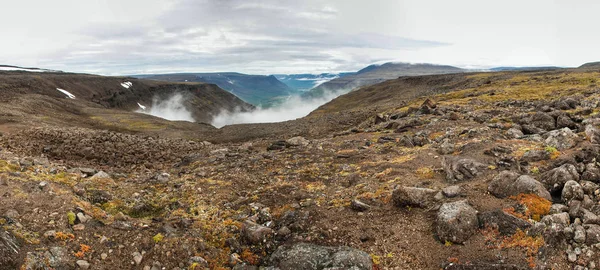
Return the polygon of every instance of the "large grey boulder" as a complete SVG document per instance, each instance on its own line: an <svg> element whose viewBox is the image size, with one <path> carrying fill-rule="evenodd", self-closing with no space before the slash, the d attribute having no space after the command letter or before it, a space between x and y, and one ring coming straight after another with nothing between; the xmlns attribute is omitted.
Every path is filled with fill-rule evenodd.
<svg viewBox="0 0 600 270"><path fill-rule="evenodd" d="M296 243L298 244L280 246L271 256L268 261L268 265L273 269L317 270L330 269L344 269L367 270L372 270L373 264L370 255L362 251L348 247L329 247L306 243Z"/></svg>
<svg viewBox="0 0 600 270"><path fill-rule="evenodd" d="M392 193L392 200L395 206L401 207L408 206L415 206L424 208L433 206L435 203L435 195L439 192L433 189L412 187L401 186L397 186Z"/></svg>
<svg viewBox="0 0 600 270"><path fill-rule="evenodd" d="M563 202L568 202L574 199L575 200L582 200L584 199L584 195L585 193L583 187L577 182L573 180L568 180L564 185L561 195Z"/></svg>
<svg viewBox="0 0 600 270"><path fill-rule="evenodd" d="M439 239L443 242L463 243L468 240L471 236L475 234L479 227L479 223L476 210L468 204L466 200L456 201L457 202L444 203L440 208L437 215L436 232Z"/></svg>
<svg viewBox="0 0 600 270"><path fill-rule="evenodd" d="M21 269L32 270L40 270L63 269L67 270L72 269L76 269L71 259L73 254L66 249L65 247L56 247L51 247L49 250L45 251L28 252L26 255L25 261L21 268Z"/></svg>
<svg viewBox="0 0 600 270"><path fill-rule="evenodd" d="M518 173L510 171L503 171L493 178L488 187L488 191L496 197L503 198L517 195L523 193L532 193L546 199L551 200L551 196L542 183L527 175L519 175Z"/></svg>
<svg viewBox="0 0 600 270"><path fill-rule="evenodd" d="M578 136L566 127L558 130L554 130L544 134L545 140L546 145L552 146L559 150L569 149L575 146L577 142Z"/></svg>
<svg viewBox="0 0 600 270"><path fill-rule="evenodd" d="M569 180L579 181L580 177L576 167L571 164L565 164L553 169L541 175L540 180L550 192L561 190L566 182L571 181Z"/></svg>
<svg viewBox="0 0 600 270"><path fill-rule="evenodd" d="M525 220L516 217L507 213L502 210L498 209L498 210L489 211L482 213L478 215L480 225L484 228L488 227L493 228L498 230L501 234L510 235L514 234L518 230L524 230L530 227L532 225Z"/></svg>
<svg viewBox="0 0 600 270"><path fill-rule="evenodd" d="M446 179L450 182L457 182L469 180L482 173L481 172L488 166L484 164L471 159L467 158L448 156L444 156L442 160L442 165L444 170L446 174Z"/></svg>

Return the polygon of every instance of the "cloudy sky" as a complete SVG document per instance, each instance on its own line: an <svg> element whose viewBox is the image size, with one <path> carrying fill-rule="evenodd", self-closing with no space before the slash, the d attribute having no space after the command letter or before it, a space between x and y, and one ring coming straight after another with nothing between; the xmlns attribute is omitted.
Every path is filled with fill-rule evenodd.
<svg viewBox="0 0 600 270"><path fill-rule="evenodd" d="M600 22L600 1L550 1L465 1L335 0L327 1L305 0L301 1L211 0L18 0L0 0L0 64L7 64L113 75L191 71L233 71L261 74L286 73L313 73L357 70L369 64L390 61L448 64L464 67L521 66L556 65L563 66L577 66L585 62L600 60L600 37L596 33Z"/></svg>

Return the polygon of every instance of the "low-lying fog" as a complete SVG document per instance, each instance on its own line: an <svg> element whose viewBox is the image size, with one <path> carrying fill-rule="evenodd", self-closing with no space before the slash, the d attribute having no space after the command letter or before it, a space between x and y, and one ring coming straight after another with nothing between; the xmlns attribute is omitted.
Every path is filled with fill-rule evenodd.
<svg viewBox="0 0 600 270"><path fill-rule="evenodd" d="M320 106L330 101L336 97L342 94L342 92L337 92L333 93L328 93L326 96L318 98L303 98L296 96L292 96L282 103L274 107L266 108L258 108L250 112L242 112L238 111L234 112L223 111L218 115L214 117L211 124L218 128L228 125L248 123L265 123L280 122L297 119L305 116L316 109Z"/></svg>
<svg viewBox="0 0 600 270"><path fill-rule="evenodd" d="M265 123L280 122L297 119L305 116L319 107L347 91L339 91L337 92L329 92L322 97L318 98L302 98L298 96L291 96L286 100L280 104L269 108L258 108L249 112L242 112L238 110L234 112L224 110L213 118L211 124L218 128L228 125L250 123ZM155 98L152 105L148 108L137 111L173 121L184 121L195 122L190 111L184 106L184 96L177 94L165 100L159 100Z"/></svg>

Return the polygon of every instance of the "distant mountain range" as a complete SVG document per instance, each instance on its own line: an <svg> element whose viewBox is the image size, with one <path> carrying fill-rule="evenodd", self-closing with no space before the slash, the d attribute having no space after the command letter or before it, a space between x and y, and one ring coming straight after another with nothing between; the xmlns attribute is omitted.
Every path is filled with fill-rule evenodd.
<svg viewBox="0 0 600 270"><path fill-rule="evenodd" d="M403 76L411 76L454 73L466 72L467 70L451 66L444 65L422 64L398 63L389 62L379 65L371 65L364 68L355 73L328 81L312 89L304 95L308 97L317 97L325 95L327 93L346 93L363 86L371 85Z"/></svg>
<svg viewBox="0 0 600 270"><path fill-rule="evenodd" d="M274 76L279 80L287 85L291 88L298 92L305 92L321 84L329 81L335 79L349 75L355 74L353 72L347 72L343 73L333 73L311 74L275 74Z"/></svg>
<svg viewBox="0 0 600 270"><path fill-rule="evenodd" d="M186 73L164 74L140 75L134 75L133 77L164 81L181 82L200 82L216 84L221 88L226 90L247 102L257 106L268 107L278 103L279 100L292 94L294 90L278 80L275 76L271 75L267 76L263 75L252 75L230 72L222 72L218 73Z"/></svg>
<svg viewBox="0 0 600 270"><path fill-rule="evenodd" d="M489 71L519 71L538 70L546 70L559 69L562 67L552 66L542 66L522 67L514 67L506 66L504 67L498 67L490 68Z"/></svg>

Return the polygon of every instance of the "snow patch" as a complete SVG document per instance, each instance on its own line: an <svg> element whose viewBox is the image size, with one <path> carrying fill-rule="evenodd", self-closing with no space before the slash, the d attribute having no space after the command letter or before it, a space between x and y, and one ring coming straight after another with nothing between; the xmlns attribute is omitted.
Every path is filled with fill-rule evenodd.
<svg viewBox="0 0 600 270"><path fill-rule="evenodd" d="M71 94L71 93L63 89L57 88L56 89L64 94L69 98L71 99L75 99L75 95Z"/></svg>
<svg viewBox="0 0 600 270"><path fill-rule="evenodd" d="M128 81L126 82L121 83L121 86L128 89L129 88L132 86L132 83Z"/></svg>
<svg viewBox="0 0 600 270"><path fill-rule="evenodd" d="M146 106L142 105L138 102L137 104L142 110L146 110Z"/></svg>

